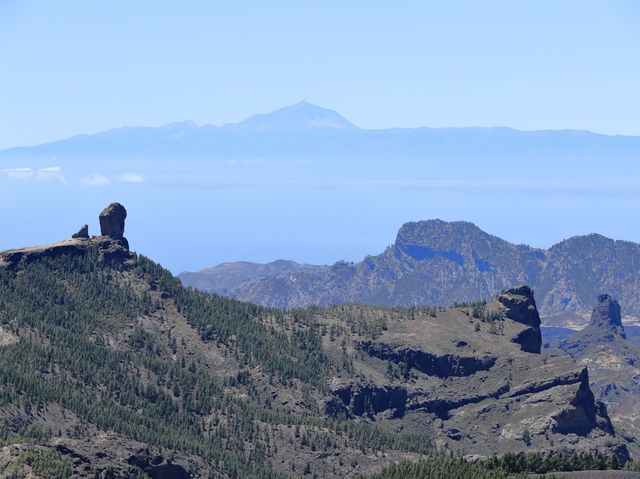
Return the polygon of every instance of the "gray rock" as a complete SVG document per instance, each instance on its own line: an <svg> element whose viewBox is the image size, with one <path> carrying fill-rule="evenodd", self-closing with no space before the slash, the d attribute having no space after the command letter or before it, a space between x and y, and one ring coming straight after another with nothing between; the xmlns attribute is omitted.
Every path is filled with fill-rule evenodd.
<svg viewBox="0 0 640 479"><path fill-rule="evenodd" d="M101 212L99 216L99 219L101 231L101 235L119 239L123 238L125 226L125 220L127 216L127 211L120 203L112 203Z"/></svg>
<svg viewBox="0 0 640 479"><path fill-rule="evenodd" d="M591 387L597 394L596 398L604 403L601 407L607 410L616 428L621 434L636 437L640 434L640 422L635 411L640 410L640 383L634 380L640 360L640 349L626 339L625 331L621 321L621 307L617 300L606 294L600 294L592 314L590 324L585 328L570 335L559 342L551 352L562 352L572 357L580 363L589 366Z"/></svg>
<svg viewBox="0 0 640 479"><path fill-rule="evenodd" d="M439 310L414 308L407 317L407 311L380 310L367 306L336 306L329 310L327 328L331 328L334 317L385 318L384 326L377 330L343 332L340 341L328 341L327 356L339 358L352 347L354 352L353 373L333 377L324 410L329 414L373 419L397 430L431 432L437 444L455 444L455 450L463 454L477 454L487 457L507 451L520 452L555 450L600 452L617 455L623 463L629 456L626 444L614 436L614 428L606 406L595 398L590 386L590 376L587 367L565 356L540 355L540 319L531 287L521 286L504 291L478 311L474 305ZM522 439L530 435L530 443Z"/></svg>
<svg viewBox="0 0 640 479"><path fill-rule="evenodd" d="M600 294L597 299L597 303L593 310L591 318L591 324L600 325L602 324L622 328L621 307L617 300L614 299L607 294Z"/></svg>
<svg viewBox="0 0 640 479"><path fill-rule="evenodd" d="M540 325L541 327L541 320L536 305L532 289L528 286L520 286L502 292L497 298L497 302L501 304L504 309L504 317L525 325L530 327L519 333L513 341L521 345L523 351L540 354L541 350L542 340Z"/></svg>
<svg viewBox="0 0 640 479"><path fill-rule="evenodd" d="M73 239L89 239L88 225L85 224L74 234L72 236Z"/></svg>

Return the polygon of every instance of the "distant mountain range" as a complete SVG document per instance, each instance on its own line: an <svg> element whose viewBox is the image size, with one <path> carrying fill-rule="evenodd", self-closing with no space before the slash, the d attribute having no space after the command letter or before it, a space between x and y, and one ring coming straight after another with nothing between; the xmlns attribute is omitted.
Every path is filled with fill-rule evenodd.
<svg viewBox="0 0 640 479"><path fill-rule="evenodd" d="M556 172L578 166L589 169L601 164L602 158L613 159L634 169L640 148L640 137L600 135L584 131L522 131L506 128L400 128L371 130L361 129L334 111L305 102L301 102L266 114L256 114L241 122L219 126L209 125L198 126L190 121L174 123L159 127L123 127L89 135L79 135L66 139L36 146L11 148L0 152L0 159L6 169L47 167L54 163L62 169L94 172L97 165L105 172L129 171L133 167L149 169L139 172L148 175L159 170L171 170L177 166L183 169L196 167L200 170L208 170L215 163L237 160L269 160L269 167L296 164L296 171L277 170L281 173L304 173L308 171L300 160L322 159L322 163L312 163L314 173L363 177L396 178L405 176L415 179L418 172L431 171L435 161L440 176L459 171L462 164L448 164L449 160L461 161L473 169L464 172L473 176L502 163L528 169L535 158L537 170L544 165L553 166ZM188 163L170 164L158 162L164 158L178 159ZM563 159L562 167L556 164L558 157Z"/></svg>
<svg viewBox="0 0 640 479"><path fill-rule="evenodd" d="M353 302L389 306L451 305L481 298L490 299L498 292L516 284L529 284L534 287L539 308L545 316L561 316L562 324L579 325L585 321L580 317L590 311L593 300L601 292L607 292L620 299L628 315L640 316L640 283L637 278L640 267L640 245L631 242L617 241L595 234L570 238L546 250L513 244L484 232L472 223L431 220L403 224L394 243L378 256L368 256L360 263L339 262L331 266L312 266L280 261L269 265L250 263L228 263L196 273L184 273L179 276L184 284L264 305L285 308Z"/></svg>

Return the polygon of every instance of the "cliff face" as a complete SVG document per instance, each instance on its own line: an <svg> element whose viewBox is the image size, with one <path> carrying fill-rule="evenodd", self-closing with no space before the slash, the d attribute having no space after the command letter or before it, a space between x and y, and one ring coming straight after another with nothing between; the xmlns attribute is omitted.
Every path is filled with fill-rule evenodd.
<svg viewBox="0 0 640 479"><path fill-rule="evenodd" d="M523 351L540 354L542 341L540 328L541 322L539 314L536 305L533 292L531 288L527 286L521 286L501 293L497 298L497 302L501 307L500 311L506 318L524 325L528 326L513 339L514 342L520 344Z"/></svg>
<svg viewBox="0 0 640 479"><path fill-rule="evenodd" d="M567 354L583 365L589 367L592 388L597 398L606 404L614 424L621 434L628 437L639 437L640 430L640 349L628 340L621 319L621 307L617 300L606 294L600 294L593 309L589 325L582 330L574 333L551 348L551 352Z"/></svg>
<svg viewBox="0 0 640 479"><path fill-rule="evenodd" d="M345 348L354 352L353 375L333 378L332 397L324 406L328 414L344 414L374 419L391 427L412 430L425 427L431 430L439 446L469 454L491 455L507 451L525 451L531 448L550 451L550 443L561 449L580 450L597 447L626 456L625 447L613 437L614 430L604 405L596 401L590 388L588 369L565 357L540 356L540 321L531 289L523 286L501 292L492 303L442 310L418 310L409 318L389 318L371 338L364 339L358 334L346 334L353 343ZM375 315L374 308L349 306L331 308L349 315ZM342 354L331 341L326 341L329 357Z"/></svg>
<svg viewBox="0 0 640 479"><path fill-rule="evenodd" d="M183 282L212 292L216 292L265 305L285 308L355 302L388 306L443 305L493 298L497 293L516 284L528 284L535 290L541 315L556 315L569 312L583 314L590 310L592 298L604 289L617 296L627 307L627 314L640 316L640 287L635 279L640 266L640 245L622 241L615 241L596 235L571 238L545 250L510 243L484 232L471 223L431 220L408 223L400 228L395 243L379 255L366 257L362 262L354 263L339 262L329 267L318 267L314 270L278 272L266 275L257 270L252 276L245 268L243 279L233 282L225 281L230 277L224 268L213 268L202 274L196 273L181 275ZM225 284L225 290L218 289L217 284Z"/></svg>

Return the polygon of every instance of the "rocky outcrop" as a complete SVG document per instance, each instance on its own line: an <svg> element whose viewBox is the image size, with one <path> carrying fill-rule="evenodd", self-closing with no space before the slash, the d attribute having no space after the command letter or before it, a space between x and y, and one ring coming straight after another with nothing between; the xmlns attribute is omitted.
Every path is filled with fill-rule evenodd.
<svg viewBox="0 0 640 479"><path fill-rule="evenodd" d="M77 232L72 235L72 239L89 239L88 225L84 224Z"/></svg>
<svg viewBox="0 0 640 479"><path fill-rule="evenodd" d="M528 327L517 335L512 341L520 345L523 351L539 354L541 350L542 340L540 327L541 321L536 305L532 289L528 286L521 286L501 292L498 296L496 301L502 306L504 317L522 324Z"/></svg>
<svg viewBox="0 0 640 479"><path fill-rule="evenodd" d="M152 454L147 447L139 450L128 458L127 462L145 473L148 477L164 479L190 479L192 476L190 472L182 466L164 458L161 454Z"/></svg>
<svg viewBox="0 0 640 479"><path fill-rule="evenodd" d="M428 352L417 348L393 347L388 344L372 341L364 341L359 345L363 351L374 357L400 364L409 369L415 369L425 374L443 378L468 376L484 370L490 369L496 362L496 358L491 356L476 357L472 356L464 356L456 354L446 354L440 355Z"/></svg>
<svg viewBox="0 0 640 479"><path fill-rule="evenodd" d="M571 403L554 418L556 422L555 431L565 435L571 433L585 436L593 429L598 426L596 419L596 405L593 393L589 387L588 372L585 367L581 372L580 377L579 386ZM607 428L612 432L612 427Z"/></svg>
<svg viewBox="0 0 640 479"><path fill-rule="evenodd" d="M526 285L504 290L493 302L483 305L474 304L441 310L424 309L399 310L397 321L390 319L397 310L385 310L368 313L345 306L335 306L338 317L387 318L382 329L353 341L355 372L348 378L335 376L330 384L332 393L325 402L325 411L332 415L360 416L382 422L396 430L413 431L430 427L437 444L457 451L488 456L505 452L545 451L552 447L566 452L590 450L617 454L622 462L629 458L624 442L616 437L606 406L595 399L590 387L588 369L564 356L540 355L540 319L532 289ZM343 357L349 341L345 338L346 343L335 342L336 351L328 350L329 357Z"/></svg>
<svg viewBox="0 0 640 479"><path fill-rule="evenodd" d="M608 330L615 334L618 334L626 339L624 328L622 323L621 310L620 304L608 294L600 294L597 299L597 303L592 312L590 324L591 326L595 326L604 330Z"/></svg>
<svg viewBox="0 0 640 479"><path fill-rule="evenodd" d="M640 383L637 379L637 368L640 363L640 350L634 344L627 340L625 330L621 320L621 307L617 300L607 294L600 294L594 307L589 325L585 328L572 334L560 341L551 349L551 353L565 353L584 365L588 365L592 389L597 395L596 399L602 401L602 405L597 407L604 408L615 426L623 436L634 437L640 436L640 417L637 412L640 408Z"/></svg>
<svg viewBox="0 0 640 479"><path fill-rule="evenodd" d="M122 235L124 231L124 218L126 218L126 211L122 205L115 203L104 209L100 215L100 219L102 231L112 233L97 237L89 238L87 225L85 225L70 239L46 245L8 250L0 253L0 266L14 270L42 258L54 258L64 255L85 255L89 249L96 249L101 260L112 265L117 264L123 265L132 258L127 240Z"/></svg>
<svg viewBox="0 0 640 479"><path fill-rule="evenodd" d="M362 416L367 415L371 417L379 413L386 411L392 411L391 417L402 417L405 412L407 400L407 391L404 387L384 386L378 386L371 384L352 384L333 390L335 398L327 402L325 409L328 414L335 415L340 412L346 412L356 416Z"/></svg>
<svg viewBox="0 0 640 479"><path fill-rule="evenodd" d="M626 336L621 317L621 308L619 302L607 294L600 294L594 307L592 313L590 323L587 327L564 340L559 343L558 348L563 351L568 353L573 356L581 356L588 350L594 347L601 346L606 343L612 343L618 340L626 340ZM629 346L624 341L623 346Z"/></svg>
<svg viewBox="0 0 640 479"><path fill-rule="evenodd" d="M101 231L101 235L117 239L122 239L124 235L125 225L125 220L127 216L127 211L120 203L112 203L103 210L99 215L99 219Z"/></svg>

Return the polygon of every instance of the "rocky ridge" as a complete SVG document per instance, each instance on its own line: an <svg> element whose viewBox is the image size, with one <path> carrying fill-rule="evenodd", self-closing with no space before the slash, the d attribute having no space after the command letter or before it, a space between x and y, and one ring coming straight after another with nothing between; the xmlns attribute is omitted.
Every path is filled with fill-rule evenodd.
<svg viewBox="0 0 640 479"><path fill-rule="evenodd" d="M245 267L243 277L233 281L224 268L210 268L204 273L184 273L180 275L183 284L268 306L287 308L355 302L387 306L451 305L455 303L493 298L497 293L516 284L529 284L536 292L540 314L548 317L571 313L573 322L584 324L591 307L591 300L604 289L625 303L626 314L640 317L640 290L636 278L640 265L640 244L612 240L599 235L580 236L568 239L546 250L513 244L486 233L471 223L432 220L407 223L400 228L394 243L379 255L369 256L357 263L340 262L313 270L276 272L251 276ZM225 283L224 291L215 285Z"/></svg>

